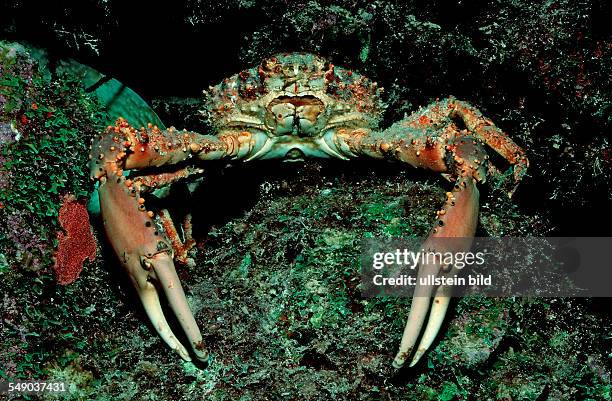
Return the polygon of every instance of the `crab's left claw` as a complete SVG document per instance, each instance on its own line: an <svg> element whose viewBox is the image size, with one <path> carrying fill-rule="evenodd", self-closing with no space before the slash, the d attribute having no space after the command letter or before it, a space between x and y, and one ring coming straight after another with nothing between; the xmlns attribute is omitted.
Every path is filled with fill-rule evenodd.
<svg viewBox="0 0 612 401"><path fill-rule="evenodd" d="M437 252L465 252L470 249L478 221L479 199L479 193L474 178L467 177L459 180L447 197L447 201L439 214L439 218L432 233L423 245L424 250L431 249ZM439 286L436 290L433 302L429 299L433 290L433 286L421 285L416 289L398 353L393 362L395 369L403 366L407 358L412 352L419 336L426 317L429 310L429 319L416 351L409 366L414 366L431 345L439 331L444 319L452 294L452 287L446 286ZM438 275L446 267L439 263L425 263L419 267L418 279L427 275ZM452 267L449 275L456 273L456 268Z"/></svg>
<svg viewBox="0 0 612 401"><path fill-rule="evenodd" d="M442 210L437 212L437 218L431 233L423 245L425 249L440 253L467 252L471 246L478 221L479 195L476 182L485 182L487 175L502 175L492 163L484 147L485 143L513 166L515 183L507 195L511 196L520 180L526 173L529 163L524 151L479 111L471 105L451 97L445 100L438 101L382 131L370 131L362 129L339 130L334 138L334 146L347 157L367 156L379 159L395 159L413 166L441 173L454 184L452 192L447 192L447 200ZM451 296L451 287L441 286L437 288L430 309L430 297L434 290L433 285L422 284L421 277L457 273L454 266L449 269L438 260L421 264L411 308L399 350L393 362L393 367L400 368L412 353L428 313L429 319L419 344L409 366L415 365L433 342L442 324Z"/></svg>
<svg viewBox="0 0 612 401"><path fill-rule="evenodd" d="M165 210L147 210L143 196L156 188L161 188L196 174L200 174L202 169L181 165L190 158L201 160L217 160L225 157L239 159L251 154L268 139L265 135L255 138L247 131L232 131L218 136L204 135L187 131L178 131L173 128L162 130L151 124L138 130L133 127L123 118L119 118L113 126L108 126L106 131L92 141L89 167L91 178L100 182L98 191L102 216L109 241L134 285L150 320L163 340L185 360L191 360L190 354L173 333L164 315L159 298L159 288L163 291L171 309L190 343L193 355L202 361L207 361L207 355L199 328L189 307L181 284L176 272L173 259L186 264L193 263L186 252L195 244L190 237L190 219L186 218L183 233L186 241L181 241L170 216ZM167 167L156 174L146 174L148 169L163 166ZM124 171L134 172L127 178Z"/></svg>
<svg viewBox="0 0 612 401"><path fill-rule="evenodd" d="M445 286L440 286L436 292L430 311L430 317L420 342L409 366L412 367L417 364L420 359L433 343L441 327L449 305L452 294L451 287ZM394 366L398 363L394 360Z"/></svg>
<svg viewBox="0 0 612 401"><path fill-rule="evenodd" d="M186 361L191 361L191 357L186 349L175 336L170 327L164 315L155 285L147 281L142 286L136 285L137 292L141 300L146 313L157 332L167 345L176 352Z"/></svg>

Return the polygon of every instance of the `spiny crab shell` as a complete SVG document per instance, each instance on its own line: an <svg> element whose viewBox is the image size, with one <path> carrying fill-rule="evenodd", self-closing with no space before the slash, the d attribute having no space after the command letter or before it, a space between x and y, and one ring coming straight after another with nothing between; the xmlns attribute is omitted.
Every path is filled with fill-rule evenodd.
<svg viewBox="0 0 612 401"><path fill-rule="evenodd" d="M246 160L280 157L274 143L282 144L290 141L296 146L288 158L319 157L346 158L334 149L334 136L338 128L351 129L377 127L385 107L380 97L382 90L376 83L351 70L339 67L316 55L305 53L277 54L262 61L261 65L243 71L225 79L219 84L204 91L205 107L204 113L219 132L243 129L253 134L261 133L273 140L253 154Z"/></svg>

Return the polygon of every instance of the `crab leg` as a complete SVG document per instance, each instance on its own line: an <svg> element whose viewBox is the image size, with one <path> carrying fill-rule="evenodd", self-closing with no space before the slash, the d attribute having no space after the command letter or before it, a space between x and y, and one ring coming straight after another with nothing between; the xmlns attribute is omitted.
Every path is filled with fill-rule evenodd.
<svg viewBox="0 0 612 401"><path fill-rule="evenodd" d="M236 157L246 153L252 144L244 133L229 134L222 138L172 130L160 131L154 127L144 128L138 131L128 125L125 120L119 119L114 127L109 127L92 148L91 177L100 181L99 192L101 211L107 235L113 248L130 277L138 293L147 314L162 339L185 360L191 360L188 351L178 340L168 324L160 305L158 287L162 289L171 309L189 340L193 354L200 360L205 361L207 356L200 331L187 302L185 294L177 275L173 261L174 252L163 226L163 220L152 211L147 211L142 194L152 188L181 179L191 173L183 168L175 172L131 178L126 178L123 171L127 169L143 169L150 166L173 165L194 156L204 160L218 159L224 157Z"/></svg>
<svg viewBox="0 0 612 401"><path fill-rule="evenodd" d="M448 214L444 213L445 224L434 232L431 238L457 237L461 239L454 240L449 244L453 247L452 251L456 252L469 250L476 229L478 218L479 193L474 180L460 180L460 187L465 188L459 191L454 190L446 201L451 203L452 209L446 206L443 210L449 210ZM441 285L437 289L431 307L429 319L418 346L409 366L414 366L431 346L441 327L452 296L452 286ZM405 356L409 354L419 333L406 337L406 342L411 344L407 347L400 349L394 363L394 367L401 367L405 360ZM446 275L451 277L458 273L458 269L454 265ZM454 232L444 231L444 227L453 227L458 230ZM453 217L465 219L462 221L452 222ZM406 327L411 324L409 318ZM457 191L457 195L451 195ZM402 351L408 352L402 355Z"/></svg>
<svg viewBox="0 0 612 401"><path fill-rule="evenodd" d="M195 266L194 260L188 256L188 252L196 245L196 241L192 238L191 215L185 216L182 226L184 235L184 241L182 241L172 219L168 210L166 209L162 209L158 211L158 216L161 224L172 245L174 252L174 256L177 261L191 267Z"/></svg>
<svg viewBox="0 0 612 401"><path fill-rule="evenodd" d="M109 179L103 176L100 181L99 193L102 215L107 235L115 251L127 272L139 295L144 308L156 330L168 345L178 353L185 360L191 359L184 346L180 344L164 317L155 285L158 285L164 289L173 311L184 329L189 328L186 332L195 354L201 359L206 359L206 354L202 350L202 338L192 317L190 321L185 318L185 312L189 311L184 293L179 283L177 287L174 279L176 272L172 264L155 263L158 261L170 259L173 252L165 236L159 231L151 213L146 211L139 190L132 194L133 184L127 187L125 178Z"/></svg>
<svg viewBox="0 0 612 401"><path fill-rule="evenodd" d="M459 189L453 189L442 211L445 211L437 222L438 227L430 236L434 249L444 252L465 252L470 249L478 221L479 199L479 192L475 184L475 180L471 178L459 179ZM431 345L438 333L443 322L452 294L452 286L439 286L436 291L431 308L428 322L410 366L414 366ZM407 357L411 352L419 333L411 336L404 335L400 348L394 362L394 367L401 367ZM458 270L453 266L449 272L449 276L456 274ZM417 294L414 299L422 299L421 294ZM411 324L409 316L406 327ZM438 270L446 266L437 266ZM440 238L446 238L446 240L437 240ZM429 302L429 295L425 299ZM448 238L455 238L449 241Z"/></svg>
<svg viewBox="0 0 612 401"><path fill-rule="evenodd" d="M483 142L514 166L514 172L515 185L507 195L512 196L519 182L528 170L529 162L523 149L514 142L489 119L483 116L479 110L467 103L452 97L435 102L423 109L419 110L402 122L405 126L423 130L429 130L449 123L453 118L461 121L471 136ZM490 171L494 173L500 173L491 163Z"/></svg>
<svg viewBox="0 0 612 401"><path fill-rule="evenodd" d="M333 145L348 157L364 155L379 159L391 158L405 162L415 167L426 168L443 174L455 182L452 191L447 193L447 200L443 208L437 212L437 221L422 248L439 252L464 252L470 249L478 220L479 193L475 182L485 182L487 175L497 171L489 161L482 146L485 142L514 166L514 177L517 182L525 173L529 163L522 150L478 111L464 103L452 98L436 103L424 110L394 125L382 132L369 132L364 130L342 131L337 133ZM428 313L429 319L410 366L414 365L432 344L441 326L446 313L452 292L450 287L438 287L430 310L430 298L434 287L420 284L415 290L411 308L398 352L393 362L393 367L400 368L412 353ZM439 275L446 266L434 261L419 266L418 279L429 275ZM468 130L459 130L452 118L459 117ZM444 238L457 238L452 241L440 241Z"/></svg>
<svg viewBox="0 0 612 401"><path fill-rule="evenodd" d="M173 312L187 336L194 354L201 360L206 360L207 355L204 349L200 332L188 306L184 292L176 274L172 258L173 252L168 240L157 224L152 213L146 211L139 190L132 195L131 188L127 186L124 178L117 178L119 182L102 177L99 191L102 215L107 235L122 264L127 271L141 299L143 306L153 325L164 341L185 360L191 359L170 328L161 309L156 285L162 288Z"/></svg>

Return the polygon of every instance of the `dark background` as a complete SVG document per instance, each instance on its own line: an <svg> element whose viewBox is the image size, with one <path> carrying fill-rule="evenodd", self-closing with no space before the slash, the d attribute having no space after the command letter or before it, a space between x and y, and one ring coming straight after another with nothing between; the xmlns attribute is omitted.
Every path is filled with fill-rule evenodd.
<svg viewBox="0 0 612 401"><path fill-rule="evenodd" d="M202 89L260 61L264 57L280 51L310 51L329 57L333 62L359 71L383 85L388 106L384 123L389 124L434 99L452 95L472 103L526 149L532 166L515 197L523 212L541 216L551 228L550 236L610 236L612 144L610 139L612 102L611 98L612 46L609 25L611 15L608 1L549 1L538 5L531 2L443 1L382 2L356 1L171 1L158 6L146 1L4 1L0 9L0 34L4 39L26 41L49 50L53 58L72 57L122 81L153 104L169 104L200 97ZM170 106L156 109L166 124L184 128L183 116Z"/></svg>

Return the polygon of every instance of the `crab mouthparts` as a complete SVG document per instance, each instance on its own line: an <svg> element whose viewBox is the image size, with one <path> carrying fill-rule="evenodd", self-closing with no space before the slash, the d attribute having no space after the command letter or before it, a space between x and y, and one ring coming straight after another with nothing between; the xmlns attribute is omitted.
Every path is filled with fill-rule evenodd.
<svg viewBox="0 0 612 401"><path fill-rule="evenodd" d="M305 160L305 156L303 152L300 149L296 148L291 148L286 154L283 161L286 162L296 162L303 161Z"/></svg>
<svg viewBox="0 0 612 401"><path fill-rule="evenodd" d="M319 117L322 113L325 107L321 100L313 96L280 96L270 102L267 108L267 120L277 136L288 135L292 135L302 137L311 137L317 135L319 131L317 127L319 121Z"/></svg>

